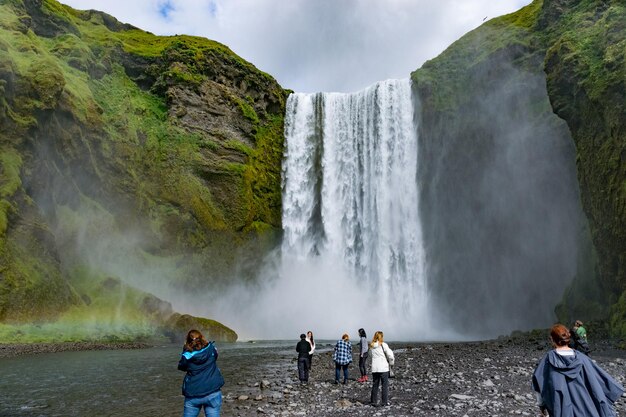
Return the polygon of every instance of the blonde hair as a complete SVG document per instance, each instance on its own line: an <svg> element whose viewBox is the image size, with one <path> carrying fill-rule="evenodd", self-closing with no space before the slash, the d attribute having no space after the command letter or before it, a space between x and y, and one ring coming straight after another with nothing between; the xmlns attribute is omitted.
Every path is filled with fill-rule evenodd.
<svg viewBox="0 0 626 417"><path fill-rule="evenodd" d="M372 346L377 342L382 345L384 336L382 331L376 331L374 335L371 344L370 342L370 347L374 347Z"/></svg>
<svg viewBox="0 0 626 417"><path fill-rule="evenodd" d="M349 340L349 335L346 333L345 332L342 336L342 340Z"/></svg>

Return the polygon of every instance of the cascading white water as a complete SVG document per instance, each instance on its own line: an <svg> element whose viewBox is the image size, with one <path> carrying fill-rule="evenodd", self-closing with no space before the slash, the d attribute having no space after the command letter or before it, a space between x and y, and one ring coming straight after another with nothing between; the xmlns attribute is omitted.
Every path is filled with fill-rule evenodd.
<svg viewBox="0 0 626 417"><path fill-rule="evenodd" d="M283 220L284 238L282 248L282 260L293 265L315 262L325 265L323 274L332 275L326 281L329 297L339 289L356 284L367 299L362 301L375 309L373 316L381 318L385 326L401 329L404 334L395 337L416 337L417 330L423 331L427 304L424 251L419 216L419 198L417 176L418 145L410 83L407 79L382 81L358 93L344 94L339 93L293 94L288 98L285 131L286 149L283 167Z"/></svg>

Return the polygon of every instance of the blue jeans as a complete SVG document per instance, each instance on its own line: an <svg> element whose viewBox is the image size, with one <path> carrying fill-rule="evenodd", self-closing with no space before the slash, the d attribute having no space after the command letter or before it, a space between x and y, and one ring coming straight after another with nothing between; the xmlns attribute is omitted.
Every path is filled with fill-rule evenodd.
<svg viewBox="0 0 626 417"><path fill-rule="evenodd" d="M343 373L344 377L343 382L346 383L348 379L348 365L350 364L341 365L335 362L335 367L336 365L335 372L335 381L339 382L340 376L340 371L343 370Z"/></svg>
<svg viewBox="0 0 626 417"><path fill-rule="evenodd" d="M219 417L222 403L222 394L220 390L202 397L186 397L184 404L184 412L183 417L197 417L203 407L204 409L206 417Z"/></svg>

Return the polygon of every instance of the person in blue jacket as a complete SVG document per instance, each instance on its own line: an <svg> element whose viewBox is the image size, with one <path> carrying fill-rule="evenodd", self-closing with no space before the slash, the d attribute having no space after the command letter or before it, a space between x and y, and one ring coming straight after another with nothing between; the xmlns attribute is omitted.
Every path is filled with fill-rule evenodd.
<svg viewBox="0 0 626 417"><path fill-rule="evenodd" d="M543 357L534 372L532 379L532 386L537 395L537 401L543 416L560 417L586 416L591 417L612 417L616 415L613 404L624 392L624 388L586 355L569 347L570 337L570 330L562 324L555 324L550 331L550 338L554 348Z"/></svg>
<svg viewBox="0 0 626 417"><path fill-rule="evenodd" d="M218 352L214 342L207 342L201 332L197 330L190 330L187 335L185 344L178 365L178 369L186 372L182 385L182 392L185 397L183 417L197 417L203 408L207 417L219 417L222 403L221 388L224 384L224 379L216 363Z"/></svg>

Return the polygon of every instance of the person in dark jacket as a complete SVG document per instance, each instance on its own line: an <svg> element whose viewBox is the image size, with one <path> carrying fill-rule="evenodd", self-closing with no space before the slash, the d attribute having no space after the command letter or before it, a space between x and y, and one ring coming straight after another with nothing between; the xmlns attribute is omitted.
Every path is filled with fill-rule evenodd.
<svg viewBox="0 0 626 417"><path fill-rule="evenodd" d="M296 350L298 353L298 372L300 381L304 384L308 382L309 374L309 354L311 350L311 345L306 339L306 335L301 333L300 340L296 346Z"/></svg>
<svg viewBox="0 0 626 417"><path fill-rule="evenodd" d="M613 404L624 392L624 388L587 356L569 347L570 337L570 331L563 324L556 324L551 328L550 336L554 349L550 351L542 358L534 372L532 379L532 387L537 394L538 404L543 416L560 417L586 416L593 417L612 417L616 415Z"/></svg>
<svg viewBox="0 0 626 417"><path fill-rule="evenodd" d="M360 355L359 358L359 368L361 376L357 381L360 382L367 382L368 378L366 366L366 363L368 355L368 343L366 337L366 331L361 327L358 331L360 337L359 348Z"/></svg>
<svg viewBox="0 0 626 417"><path fill-rule="evenodd" d="M182 385L182 392L185 397L183 417L197 417L203 408L207 417L219 417L222 403L221 388L224 384L224 379L216 363L218 352L213 342L207 342L199 330L190 330L187 335L186 341L178 365L178 369L186 372Z"/></svg>

